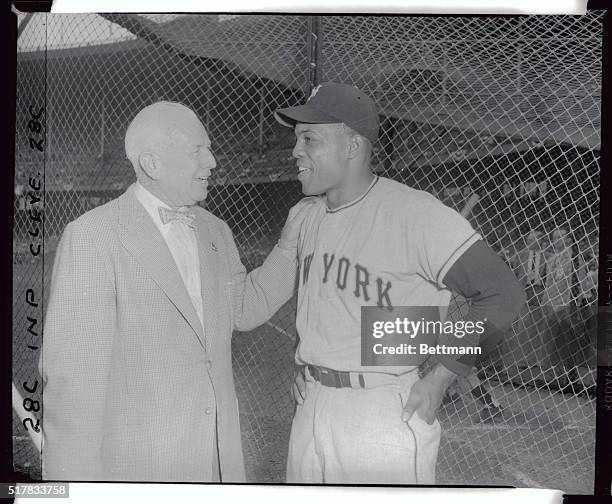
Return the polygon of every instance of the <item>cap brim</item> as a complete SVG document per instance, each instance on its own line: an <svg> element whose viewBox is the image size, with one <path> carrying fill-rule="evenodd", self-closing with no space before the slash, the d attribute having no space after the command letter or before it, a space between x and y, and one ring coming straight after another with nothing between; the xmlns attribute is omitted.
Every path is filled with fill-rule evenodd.
<svg viewBox="0 0 612 504"><path fill-rule="evenodd" d="M340 123L341 121L329 114L320 111L306 104L301 106L291 107L277 110L274 114L275 119L281 124L288 127L294 127L297 123L316 124L327 124Z"/></svg>

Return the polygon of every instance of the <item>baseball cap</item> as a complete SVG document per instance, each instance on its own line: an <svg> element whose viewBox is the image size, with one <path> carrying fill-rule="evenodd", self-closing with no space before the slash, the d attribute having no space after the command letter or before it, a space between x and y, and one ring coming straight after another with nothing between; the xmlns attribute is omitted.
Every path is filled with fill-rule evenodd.
<svg viewBox="0 0 612 504"><path fill-rule="evenodd" d="M350 85L335 83L321 83L313 89L305 105L280 109L274 113L276 120L284 126L293 127L298 123L317 124L324 124L343 123L374 143L378 139L379 124L378 111L375 102L362 91Z"/></svg>

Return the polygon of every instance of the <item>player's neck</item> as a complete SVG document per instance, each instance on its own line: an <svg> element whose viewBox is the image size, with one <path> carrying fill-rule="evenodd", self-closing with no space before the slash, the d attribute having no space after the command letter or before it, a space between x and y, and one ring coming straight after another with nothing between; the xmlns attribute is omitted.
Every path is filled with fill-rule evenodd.
<svg viewBox="0 0 612 504"><path fill-rule="evenodd" d="M345 184L338 188L329 190L326 195L326 202L329 209L332 210L347 204L357 199L367 191L375 177L375 176L369 169L368 171L360 175L353 180L347 180Z"/></svg>

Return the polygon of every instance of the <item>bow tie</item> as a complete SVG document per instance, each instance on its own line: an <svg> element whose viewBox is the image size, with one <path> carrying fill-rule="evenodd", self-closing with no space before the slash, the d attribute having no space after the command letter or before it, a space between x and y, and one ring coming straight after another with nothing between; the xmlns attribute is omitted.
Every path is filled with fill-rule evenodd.
<svg viewBox="0 0 612 504"><path fill-rule="evenodd" d="M162 207L158 207L159 214L163 224L166 224L170 222L175 221L186 225L194 229L196 225L195 216L192 212L188 211L175 210Z"/></svg>

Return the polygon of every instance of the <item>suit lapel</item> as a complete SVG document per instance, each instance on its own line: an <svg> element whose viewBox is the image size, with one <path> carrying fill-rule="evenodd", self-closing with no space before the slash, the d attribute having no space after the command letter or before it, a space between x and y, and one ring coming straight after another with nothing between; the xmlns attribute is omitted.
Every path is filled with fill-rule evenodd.
<svg viewBox="0 0 612 504"><path fill-rule="evenodd" d="M205 339L203 329L171 253L158 229L145 210L132 193L132 187L124 195L119 198L119 218L120 240L125 247L150 275L157 284L181 313L195 332L201 344L205 349Z"/></svg>
<svg viewBox="0 0 612 504"><path fill-rule="evenodd" d="M215 327L216 321L211 318L219 316L219 309L214 307L214 300L224 292L223 285L218 285L220 276L217 247L214 243L214 237L209 227L204 219L198 214L197 221L197 233L200 268L201 289L203 302L205 333L209 335L213 335L217 332ZM208 337L207 342L210 348L214 343L214 338Z"/></svg>

